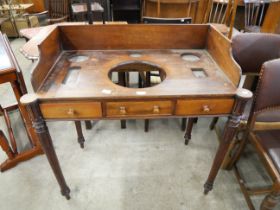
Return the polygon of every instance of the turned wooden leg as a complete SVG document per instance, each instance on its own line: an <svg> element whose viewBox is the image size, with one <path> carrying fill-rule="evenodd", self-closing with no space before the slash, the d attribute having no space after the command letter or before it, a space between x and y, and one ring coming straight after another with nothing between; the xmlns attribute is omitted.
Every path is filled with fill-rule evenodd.
<svg viewBox="0 0 280 210"><path fill-rule="evenodd" d="M277 204L280 203L280 185L279 180L275 182L273 186L273 191L265 197L261 204L260 209L261 210L274 210Z"/></svg>
<svg viewBox="0 0 280 210"><path fill-rule="evenodd" d="M2 149L7 155L9 159L13 159L15 154L13 152L9 145L8 141L3 132L2 131L1 129L0 132L0 145Z"/></svg>
<svg viewBox="0 0 280 210"><path fill-rule="evenodd" d="M241 153L242 155L247 143L247 140L248 136L246 132L241 140L236 140L236 142L233 142L232 145L231 144L228 152L235 151L233 152L235 153L230 155L232 156L228 157L228 160L223 163L223 169L227 170L231 170L233 167L237 162L240 159ZM238 135L238 134L239 133L235 134ZM229 154L227 155L229 156Z"/></svg>
<svg viewBox="0 0 280 210"><path fill-rule="evenodd" d="M246 104L248 100L252 97L252 93L249 91L245 89L238 89L234 106L232 113L227 122L225 126L220 144L217 151L206 183L204 185L204 194L206 194L213 189L213 185L216 177L223 161L230 145L237 131L237 129L240 123L242 113L243 113Z"/></svg>
<svg viewBox="0 0 280 210"><path fill-rule="evenodd" d="M149 119L145 119L144 123L145 131L146 132L150 131L149 130Z"/></svg>
<svg viewBox="0 0 280 210"><path fill-rule="evenodd" d="M67 198L65 199L70 199L70 190L66 183L59 164L56 153L54 149L51 137L47 126L42 116L37 97L35 94L26 94L28 95L24 95L21 99L21 103L27 106L32 122L33 126L41 144L46 155L50 165L61 189L61 194Z"/></svg>
<svg viewBox="0 0 280 210"><path fill-rule="evenodd" d="M214 117L211 122L210 127L209 125L210 130L213 130L215 127L216 123L217 123L219 118L218 117Z"/></svg>
<svg viewBox="0 0 280 210"><path fill-rule="evenodd" d="M86 120L85 122L85 126L87 130L93 129L92 128L92 124L90 120Z"/></svg>
<svg viewBox="0 0 280 210"><path fill-rule="evenodd" d="M119 85L126 87L126 76L125 72L118 72L118 81ZM126 127L126 120L122 120L120 121L121 123L121 129L125 129Z"/></svg>
<svg viewBox="0 0 280 210"><path fill-rule="evenodd" d="M184 138L185 138L185 145L188 145L190 138L191 140L191 135L193 126L195 119L196 118L189 118L188 121L187 127Z"/></svg>
<svg viewBox="0 0 280 210"><path fill-rule="evenodd" d="M145 87L150 87L151 85L151 73L152 72L148 71L146 73L146 82Z"/></svg>
<svg viewBox="0 0 280 210"><path fill-rule="evenodd" d="M122 86L126 87L126 76L125 72L118 72L118 83L121 87Z"/></svg>
<svg viewBox="0 0 280 210"><path fill-rule="evenodd" d="M138 88L142 88L143 86L143 82L141 77L141 73L139 71L138 76Z"/></svg>
<svg viewBox="0 0 280 210"><path fill-rule="evenodd" d="M75 125L78 137L78 143L79 143L81 148L83 149L84 147L84 143L85 141L82 131L81 121L75 121Z"/></svg>
<svg viewBox="0 0 280 210"><path fill-rule="evenodd" d="M181 129L183 131L185 131L186 130L187 118L182 118Z"/></svg>

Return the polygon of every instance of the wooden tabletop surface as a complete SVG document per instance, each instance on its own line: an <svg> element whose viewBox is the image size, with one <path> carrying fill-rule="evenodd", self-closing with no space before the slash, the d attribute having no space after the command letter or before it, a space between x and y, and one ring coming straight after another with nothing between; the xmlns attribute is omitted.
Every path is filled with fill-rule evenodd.
<svg viewBox="0 0 280 210"><path fill-rule="evenodd" d="M37 92L41 98L63 98L71 96L73 98L108 98L135 97L140 95L149 97L152 96L162 97L169 96L183 96L196 94L196 96L203 95L203 96L219 94L219 88L221 93L231 95L235 94L236 88L231 82L223 73L218 66L212 59L206 50L139 50L135 51L131 50L103 50L101 51L64 51L61 55L52 72L48 77L41 89ZM131 69L137 65L141 67L141 63L147 64L151 64L162 69L166 73L166 77L164 81L157 85L152 87L142 89L122 87L113 83L109 78L109 74L110 70L123 63L130 64ZM207 76L204 78L196 78L192 72L192 69L204 69ZM199 61L185 61L181 56L185 54L198 55ZM77 55L84 56L85 60L81 62L71 62L70 59ZM75 69L77 72L71 76L71 69ZM134 56L136 53L137 57Z"/></svg>

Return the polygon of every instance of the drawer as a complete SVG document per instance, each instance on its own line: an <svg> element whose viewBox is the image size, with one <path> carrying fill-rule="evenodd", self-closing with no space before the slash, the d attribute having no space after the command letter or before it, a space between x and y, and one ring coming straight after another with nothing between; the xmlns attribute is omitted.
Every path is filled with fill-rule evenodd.
<svg viewBox="0 0 280 210"><path fill-rule="evenodd" d="M176 115L208 115L223 114L227 114L231 113L234 103L234 99L195 99L189 100L185 99L187 100L178 100L177 102L176 111Z"/></svg>
<svg viewBox="0 0 280 210"><path fill-rule="evenodd" d="M40 104L41 111L45 119L67 119L86 118L98 118L102 117L102 112L101 103L97 102L85 102L81 103L77 102L65 102L61 103L44 103Z"/></svg>
<svg viewBox="0 0 280 210"><path fill-rule="evenodd" d="M111 117L138 116L154 116L171 115L173 111L173 102L169 101L140 101L136 102L107 102L106 105L106 109L107 117Z"/></svg>

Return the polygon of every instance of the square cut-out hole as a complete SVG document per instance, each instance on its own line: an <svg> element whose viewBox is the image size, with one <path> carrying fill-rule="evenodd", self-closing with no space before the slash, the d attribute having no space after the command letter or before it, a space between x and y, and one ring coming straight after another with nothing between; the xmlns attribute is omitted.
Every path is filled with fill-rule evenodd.
<svg viewBox="0 0 280 210"><path fill-rule="evenodd" d="M62 82L64 84L71 84L75 83L77 79L79 74L79 69L80 71L81 67L76 66L74 67L70 67L67 72L67 73L64 78Z"/></svg>
<svg viewBox="0 0 280 210"><path fill-rule="evenodd" d="M196 78L204 78L208 77L208 76L204 69L202 68L191 68L191 70L193 74Z"/></svg>

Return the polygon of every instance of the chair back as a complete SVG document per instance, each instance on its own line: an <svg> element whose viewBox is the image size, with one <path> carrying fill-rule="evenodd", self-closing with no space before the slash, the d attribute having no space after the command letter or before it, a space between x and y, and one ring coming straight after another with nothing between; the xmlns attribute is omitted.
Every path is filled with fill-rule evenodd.
<svg viewBox="0 0 280 210"><path fill-rule="evenodd" d="M240 66L243 74L259 74L262 64L267 61L278 58L280 58L280 35L273 34L257 33L246 33L244 34L240 34L233 37L232 42L232 52L233 56L236 61Z"/></svg>
<svg viewBox="0 0 280 210"><path fill-rule="evenodd" d="M55 18L59 18L67 16L68 18L69 14L69 7L70 1L68 0L49 0L48 3L49 16L51 19Z"/></svg>
<svg viewBox="0 0 280 210"><path fill-rule="evenodd" d="M231 20L235 18L236 9L237 5L236 0L208 0L207 10L204 17L204 23L215 23L224 24L228 26L231 24Z"/></svg>
<svg viewBox="0 0 280 210"><path fill-rule="evenodd" d="M253 105L253 109L251 113L251 127L253 127L255 121L276 122L280 122L280 96L279 92L280 88L280 84L279 80L280 76L280 59L273 59L275 60L268 61L263 64L260 74L259 80L256 91Z"/></svg>
<svg viewBox="0 0 280 210"><path fill-rule="evenodd" d="M184 16L186 17L190 17L194 20L196 17L198 9L199 4L199 0L186 0L184 4L180 3L185 10L186 11ZM161 0L157 0L157 17L162 17L161 13L162 7L163 2ZM173 3L176 4L176 2ZM170 3L165 3L168 4ZM177 4L179 4L178 2Z"/></svg>
<svg viewBox="0 0 280 210"><path fill-rule="evenodd" d="M262 22L263 24L265 9L265 5L271 1L269 0L244 0L245 8L245 26L244 28L246 32L260 32L261 26Z"/></svg>
<svg viewBox="0 0 280 210"><path fill-rule="evenodd" d="M152 23L157 24L190 24L192 23L192 19L191 17L179 18L165 18L149 17L143 17L142 19L143 23L148 24L154 24Z"/></svg>
<svg viewBox="0 0 280 210"><path fill-rule="evenodd" d="M280 96L279 92L280 88L280 84L279 80L280 76L280 59L275 59L264 63L262 69L260 73L260 78L259 83L257 88L256 103L254 109L255 113L265 109L274 108L278 108L280 111ZM279 118L280 120L280 115Z"/></svg>

